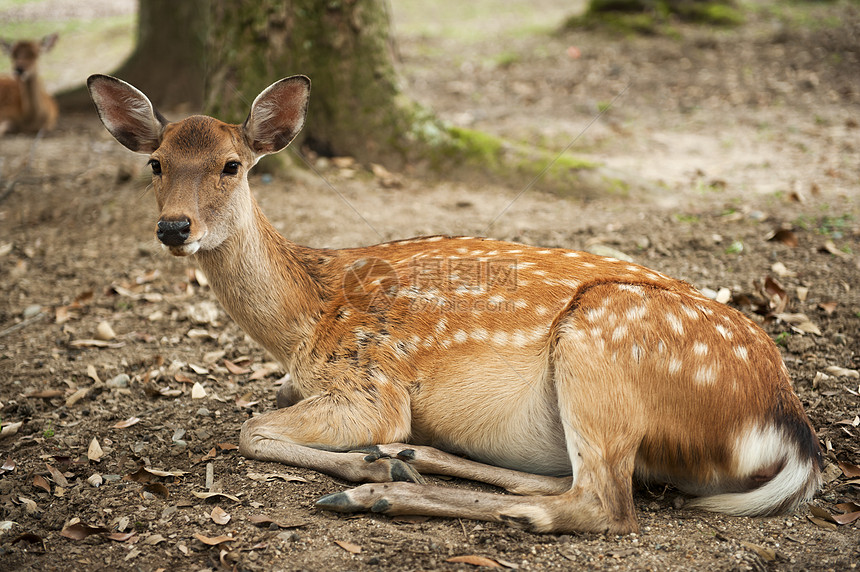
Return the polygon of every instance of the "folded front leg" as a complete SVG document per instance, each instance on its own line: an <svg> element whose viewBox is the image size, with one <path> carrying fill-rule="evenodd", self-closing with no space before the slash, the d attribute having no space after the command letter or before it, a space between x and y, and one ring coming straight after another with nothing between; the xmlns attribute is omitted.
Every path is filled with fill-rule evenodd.
<svg viewBox="0 0 860 572"><path fill-rule="evenodd" d="M303 400L289 407L266 412L248 420L242 425L239 448L241 454L252 459L278 462L293 466L312 469L353 482L423 481L419 473L401 460L354 452L348 452L382 442L406 439L409 429L409 405L396 407L389 403L387 407L367 400L365 396L339 393L322 395Z"/></svg>
<svg viewBox="0 0 860 572"><path fill-rule="evenodd" d="M516 494L525 495L545 495L558 494L570 490L572 483L571 477L554 477L529 473L493 466L463 458L432 447L411 445L400 443L379 444L366 450L372 454L375 453L381 457L385 456L405 461L418 472L425 475L432 474L462 478L494 485Z"/></svg>

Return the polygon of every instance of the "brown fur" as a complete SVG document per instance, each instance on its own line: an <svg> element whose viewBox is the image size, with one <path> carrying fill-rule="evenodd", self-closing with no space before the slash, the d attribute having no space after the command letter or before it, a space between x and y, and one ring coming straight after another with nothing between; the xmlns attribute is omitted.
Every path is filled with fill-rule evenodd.
<svg viewBox="0 0 860 572"><path fill-rule="evenodd" d="M12 43L0 39L0 48L11 57L14 76L0 76L0 132L33 133L43 130L51 130L55 127L59 112L56 101L47 92L41 78L38 74L38 61L41 55L51 49L56 41L58 35L54 34L44 38L40 41L23 40Z"/></svg>

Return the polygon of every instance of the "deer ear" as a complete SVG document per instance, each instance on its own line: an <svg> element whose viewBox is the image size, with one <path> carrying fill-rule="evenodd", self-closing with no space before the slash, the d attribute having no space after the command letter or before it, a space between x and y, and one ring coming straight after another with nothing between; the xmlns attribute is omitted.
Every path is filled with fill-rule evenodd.
<svg viewBox="0 0 860 572"><path fill-rule="evenodd" d="M242 126L248 142L258 157L280 151L288 145L302 129L306 115L310 91L310 79L300 74L279 81L266 88L253 102L249 115Z"/></svg>
<svg viewBox="0 0 860 572"><path fill-rule="evenodd" d="M108 131L123 145L132 151L149 154L159 147L164 126L169 122L152 106L148 98L143 93L124 81L105 75L91 75L87 81L88 88L101 120Z"/></svg>
<svg viewBox="0 0 860 572"><path fill-rule="evenodd" d="M51 50L54 46L58 38L58 34L56 32L42 38L40 44L40 48L42 52L47 52Z"/></svg>

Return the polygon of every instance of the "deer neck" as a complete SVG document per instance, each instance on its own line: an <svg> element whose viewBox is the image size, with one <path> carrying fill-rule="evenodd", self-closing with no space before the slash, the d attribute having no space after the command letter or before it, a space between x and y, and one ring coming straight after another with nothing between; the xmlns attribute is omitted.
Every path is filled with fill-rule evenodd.
<svg viewBox="0 0 860 572"><path fill-rule="evenodd" d="M310 336L321 309L326 290L323 278L324 252L299 246L283 238L265 217L253 199L253 216L216 249L198 252L195 256L201 268L206 275L215 294L226 311L239 326L289 369L302 341Z"/></svg>
<svg viewBox="0 0 860 572"><path fill-rule="evenodd" d="M27 75L27 77L19 79L21 98L22 113L24 121L33 121L46 113L41 104L46 93L43 80L34 71Z"/></svg>

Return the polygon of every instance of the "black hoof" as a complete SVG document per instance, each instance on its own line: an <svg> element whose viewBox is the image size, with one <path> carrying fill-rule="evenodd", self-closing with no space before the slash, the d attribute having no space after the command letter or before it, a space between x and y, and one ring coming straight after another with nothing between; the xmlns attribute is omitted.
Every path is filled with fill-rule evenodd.
<svg viewBox="0 0 860 572"><path fill-rule="evenodd" d="M342 492L327 495L317 500L315 506L320 509L338 512L354 512L364 510L364 508L353 502L347 494Z"/></svg>
<svg viewBox="0 0 860 572"><path fill-rule="evenodd" d="M392 460L390 475L392 481L410 482L422 484L426 482L424 478L414 469L403 461L396 460Z"/></svg>

